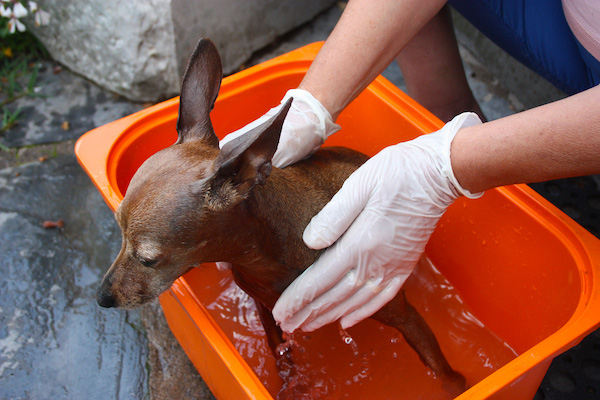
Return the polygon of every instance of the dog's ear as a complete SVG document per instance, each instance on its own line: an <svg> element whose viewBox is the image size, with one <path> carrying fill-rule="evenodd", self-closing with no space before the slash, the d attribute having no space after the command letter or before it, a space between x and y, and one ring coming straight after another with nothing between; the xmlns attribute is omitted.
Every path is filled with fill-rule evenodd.
<svg viewBox="0 0 600 400"><path fill-rule="evenodd" d="M213 192L223 189L236 191L236 197L245 198L252 188L258 184L264 184L271 171L271 160L278 146L282 126L291 104L293 98L289 98L276 115L266 122L243 135L227 143L220 152L219 159L220 165L213 179ZM230 183L226 188L222 188L226 183ZM231 198L228 194L226 197Z"/></svg>
<svg viewBox="0 0 600 400"><path fill-rule="evenodd" d="M214 43L208 39L203 38L198 43L189 61L183 78L177 124L178 139L177 144L192 140L203 140L208 144L218 148L218 139L214 132L209 115L217 98L222 78L222 66L220 56Z"/></svg>

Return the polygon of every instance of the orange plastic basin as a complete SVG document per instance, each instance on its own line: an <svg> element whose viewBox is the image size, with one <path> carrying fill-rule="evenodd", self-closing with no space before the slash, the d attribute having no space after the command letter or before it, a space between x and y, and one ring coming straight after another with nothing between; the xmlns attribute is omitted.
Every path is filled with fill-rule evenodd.
<svg viewBox="0 0 600 400"><path fill-rule="evenodd" d="M600 324L600 244L598 240L527 186L518 185L491 190L478 200L459 199L445 214L427 247L427 255L456 288L477 317L517 351L520 355L460 395L457 399L532 399L553 358L576 344ZM268 399L272 397L228 339L224 328L216 323L200 300L201 282L209 287L218 274L195 269L176 281L160 300L171 329L215 395L224 399ZM88 132L77 142L76 151L78 159L110 207L116 209L134 173L146 158L175 141L178 97ZM344 145L372 155L384 147L438 129L443 124L383 77L378 77L340 116L338 121L343 129L328 140L327 145ZM220 137L243 126L277 104L287 90L298 85L322 44L313 44L225 78L215 107L211 115L216 132Z"/></svg>

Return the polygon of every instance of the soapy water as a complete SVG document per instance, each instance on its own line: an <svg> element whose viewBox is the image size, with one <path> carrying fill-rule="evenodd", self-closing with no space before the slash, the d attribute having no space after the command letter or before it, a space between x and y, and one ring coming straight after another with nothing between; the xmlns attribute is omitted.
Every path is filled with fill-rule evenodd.
<svg viewBox="0 0 600 400"><path fill-rule="evenodd" d="M212 302L204 304L239 352L273 396L278 399L322 399L337 398L360 399L452 399L444 389L441 380L423 363L397 330L370 319L364 321L345 331L337 324L331 324L311 333L298 332L284 336L285 342L276 348L277 360L269 347L253 300L236 286L228 273L219 283L220 292ZM466 377L468 384L472 386L517 356L516 352L496 336L471 314L455 289L435 268L428 259L423 258L404 287L409 300L426 320L435 334L451 366Z"/></svg>

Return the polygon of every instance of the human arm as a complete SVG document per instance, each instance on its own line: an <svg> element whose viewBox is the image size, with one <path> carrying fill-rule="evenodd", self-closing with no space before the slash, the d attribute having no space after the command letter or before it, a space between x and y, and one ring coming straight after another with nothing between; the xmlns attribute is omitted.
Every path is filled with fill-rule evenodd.
<svg viewBox="0 0 600 400"><path fill-rule="evenodd" d="M424 3L418 0L383 0L375 2L362 0L354 0L349 2L339 22L319 53L298 88L288 92L282 101L283 104L289 96L295 98L282 129L280 142L272 163L278 167L284 167L305 158L319 148L326 138L338 130L339 126L334 123L342 109L352 101L377 75L381 73L411 39L442 7L445 1L439 0L429 1ZM278 108L276 107L257 120L239 130L228 135L221 141L221 145L262 123L275 114Z"/></svg>
<svg viewBox="0 0 600 400"><path fill-rule="evenodd" d="M520 183L529 183L562 178L600 173L600 85L567 98L474 127L462 129L457 135L452 144L452 164L456 177L462 186L473 191L482 191L498 186Z"/></svg>
<svg viewBox="0 0 600 400"><path fill-rule="evenodd" d="M424 2L419 0L383 0L374 2L369 0L351 0L347 5L339 21L315 59L299 87L313 94L330 113L334 121L343 109L367 87L375 77L381 73L411 40L441 9L447 1L441 0L433 0Z"/></svg>
<svg viewBox="0 0 600 400"><path fill-rule="evenodd" d="M386 160L383 164L363 165L347 182L334 198L313 220L305 230L305 242L312 248L328 248L315 263L286 290L275 305L273 314L285 331L299 329L310 331L338 319L344 328L351 326L375 312L397 293L418 260L439 218L456 197L507 184L538 181L600 172L600 86L565 99L486 124L467 124L449 129L456 119L439 132L388 148L371 159L378 159L384 152L406 161ZM382 206L381 195L374 188L383 188L385 197L394 207ZM377 174L383 165L386 169L384 174ZM356 201L362 197L369 199Z"/></svg>

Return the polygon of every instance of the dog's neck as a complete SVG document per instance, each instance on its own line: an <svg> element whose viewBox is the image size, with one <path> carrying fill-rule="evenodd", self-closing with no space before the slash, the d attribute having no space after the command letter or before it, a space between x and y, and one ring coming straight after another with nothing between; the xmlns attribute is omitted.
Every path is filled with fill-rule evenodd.
<svg viewBox="0 0 600 400"><path fill-rule="evenodd" d="M229 241L234 241L237 252L227 260L233 264L233 273L238 284L251 295L259 291L261 299L269 298L267 303L273 303L291 282L318 257L319 252L306 247L302 240L302 232L312 217L325 203L317 198L306 198L315 192L309 180L297 180L297 171L293 167L282 170L274 168L266 183L255 187L249 197L239 206L236 215L241 217L231 222L242 228ZM272 304L265 304L271 308Z"/></svg>

